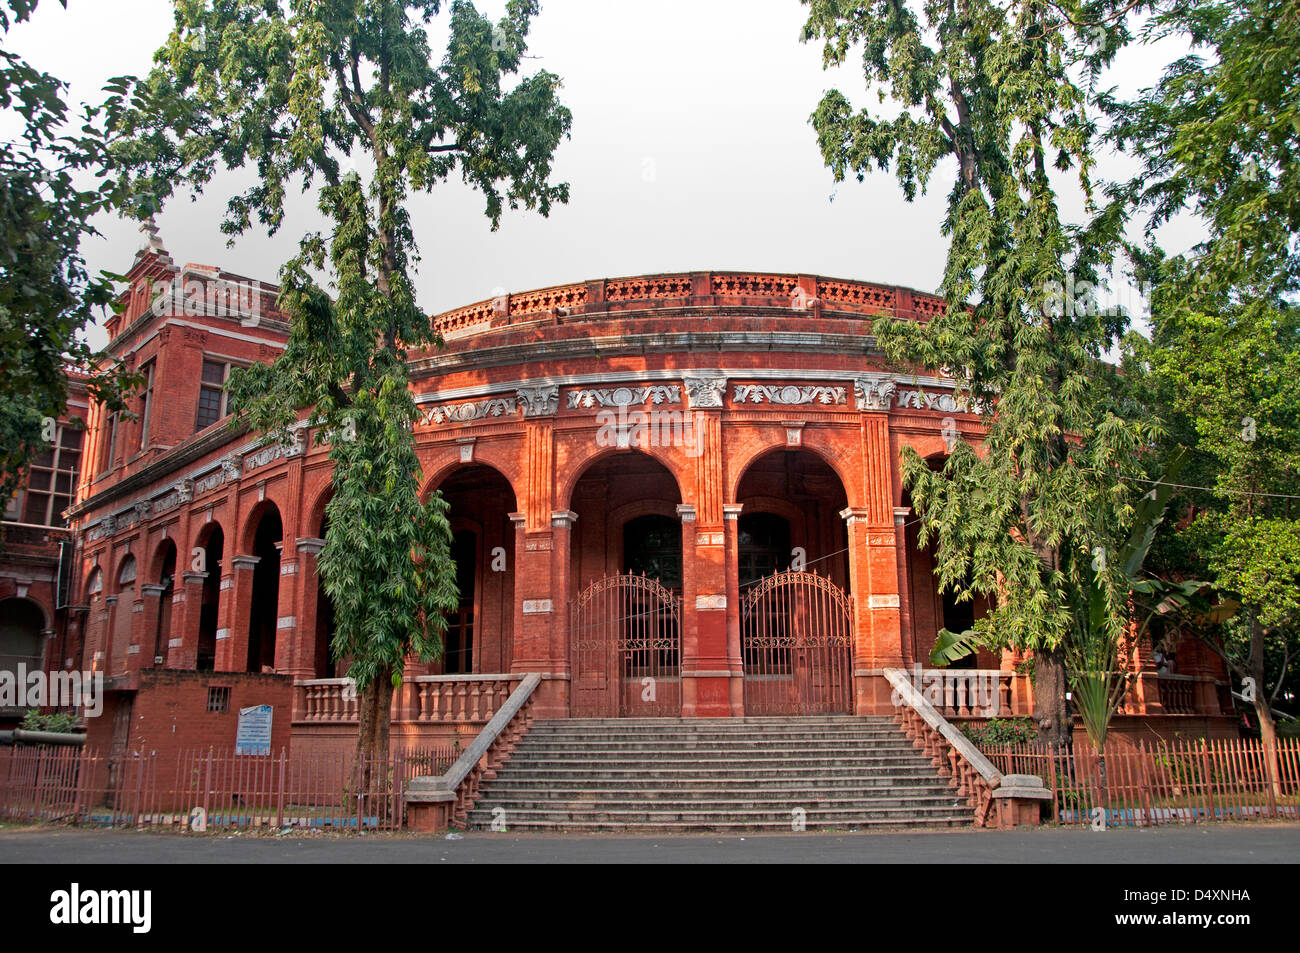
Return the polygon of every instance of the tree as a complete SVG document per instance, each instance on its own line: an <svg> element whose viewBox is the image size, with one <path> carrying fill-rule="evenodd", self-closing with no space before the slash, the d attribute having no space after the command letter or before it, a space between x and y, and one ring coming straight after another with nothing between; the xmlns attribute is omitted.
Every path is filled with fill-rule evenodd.
<svg viewBox="0 0 1300 953"><path fill-rule="evenodd" d="M1178 535L1181 548L1213 579L1221 601L1241 603L1241 612L1224 624L1205 629L1209 641L1246 685L1259 721L1275 789L1278 785L1273 707L1285 682L1291 657L1300 649L1300 431L1300 315L1295 308L1300 272L1300 8L1277 0L1177 0L1160 5L1147 33L1151 40L1176 34L1191 41L1193 52L1169 65L1158 83L1131 102L1112 102L1113 140L1141 160L1141 173L1111 190L1114 201L1129 217L1147 213L1147 233L1185 211L1205 224L1207 236L1184 254L1168 256L1152 241L1130 248L1138 272L1153 285L1151 339L1132 341L1133 359L1150 367L1152 399L1164 405L1174 431L1198 452L1197 484L1210 489L1183 494L1185 517Z"/></svg>
<svg viewBox="0 0 1300 953"><path fill-rule="evenodd" d="M122 372L121 364L94 354L82 335L99 308L114 302L113 275L89 273L78 249L83 238L99 233L90 223L94 214L114 207L121 196L114 183L106 179L109 162L98 110L87 109L79 129L72 129L64 82L36 69L12 52L0 47L0 111L21 126L20 140L0 142L0 501L8 500L16 488L22 469L54 436L54 421L66 412L66 375L70 369L92 370L88 383L91 395L114 410L126 411L125 399L139 378ZM7 34L12 24L30 19L38 0L3 0L0 4L0 34ZM103 181L87 184L95 175Z"/></svg>
<svg viewBox="0 0 1300 953"><path fill-rule="evenodd" d="M506 86L520 66L536 0L510 0L504 19L494 25L463 0L449 4L447 51L439 64L432 60L427 28L443 5L437 0L321 0L287 5L276 0L176 1L176 25L146 82L134 87L120 119L118 157L136 171L134 188L166 198L179 182L201 190L219 166L256 165L259 182L230 199L223 229L234 236L250 228L254 216L273 233L281 226L289 184L312 188L320 177L319 206L330 232L308 234L282 270L280 304L293 323L286 352L271 365L251 368L231 383L231 394L244 419L274 439L289 440L288 429L306 413L331 444L334 494L326 509L329 524L319 568L335 607L334 653L350 660L360 697L358 753L374 760L387 757L391 698L409 654L428 661L441 656L444 612L457 604L445 503L438 494L423 504L412 428L418 414L408 386L407 351L441 344L416 301L410 278L419 256L407 209L414 195L429 191L455 171L486 195L486 214L495 229L506 204L548 213L553 203L567 201L568 185L550 185L552 155L571 125L570 112L555 98L560 80L545 70ZM348 164L363 154L375 169L367 182ZM315 280L319 272L331 275L333 297Z"/></svg>
<svg viewBox="0 0 1300 953"><path fill-rule="evenodd" d="M936 540L939 586L965 601L984 594L995 601L972 635L984 645L1014 647L1033 652L1036 718L1043 741L1064 742L1072 728L1065 708L1064 648L1077 631L1076 608L1089 603L1090 586L1101 587L1107 638L1118 640L1126 622L1127 583L1111 556L1122 545L1146 476L1140 459L1156 428L1127 394L1128 386L1102 358L1125 330L1126 315L1097 306L1095 292L1115 253L1117 215L1100 213L1080 227L1062 221L1053 174L1071 175L1094 212L1091 176L1097 133L1090 91L1080 83L1103 68L1128 32L1108 3L1095 3L1076 15L1042 0L931 2L918 17L911 6L886 0L804 0L811 7L804 38L823 38L825 65L839 65L859 43L866 83L896 108L891 117L854 109L838 89L826 93L812 116L823 158L837 179L892 168L909 201L940 167L954 172L943 231L951 240L940 290L949 308L926 324L900 319L877 319L874 330L883 353L899 366L954 373L958 398L981 412L985 433L978 449L958 440L937 473L911 450L903 456L903 477L920 520L920 543Z"/></svg>

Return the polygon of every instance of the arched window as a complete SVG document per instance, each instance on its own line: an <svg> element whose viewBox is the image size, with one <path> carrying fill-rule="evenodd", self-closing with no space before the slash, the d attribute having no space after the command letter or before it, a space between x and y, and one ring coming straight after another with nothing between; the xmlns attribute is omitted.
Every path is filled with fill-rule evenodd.
<svg viewBox="0 0 1300 953"><path fill-rule="evenodd" d="M136 562L134 556L128 556L123 563L120 570L118 580L119 588L125 588L134 585L136 578Z"/></svg>
<svg viewBox="0 0 1300 953"><path fill-rule="evenodd" d="M92 602L99 599L102 593L103 587L103 572L97 565L92 571L89 577L87 587L87 593Z"/></svg>

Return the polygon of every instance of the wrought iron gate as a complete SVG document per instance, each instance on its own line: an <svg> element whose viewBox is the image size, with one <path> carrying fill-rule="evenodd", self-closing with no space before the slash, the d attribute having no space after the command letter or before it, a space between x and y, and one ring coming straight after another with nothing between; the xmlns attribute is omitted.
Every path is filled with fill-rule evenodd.
<svg viewBox="0 0 1300 953"><path fill-rule="evenodd" d="M788 571L762 578L742 599L742 657L744 664L744 699L746 715L797 715L853 712L852 649L852 599L830 580L815 573Z"/></svg>
<svg viewBox="0 0 1300 953"><path fill-rule="evenodd" d="M570 612L571 702L571 714L575 717L648 716L675 716L681 712L680 650L681 598L655 579L644 575L618 574L596 580L579 595Z"/></svg>

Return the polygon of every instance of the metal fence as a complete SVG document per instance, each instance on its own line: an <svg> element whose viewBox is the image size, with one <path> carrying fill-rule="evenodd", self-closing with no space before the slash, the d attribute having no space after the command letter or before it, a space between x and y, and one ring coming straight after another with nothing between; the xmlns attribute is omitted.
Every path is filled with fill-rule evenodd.
<svg viewBox="0 0 1300 953"><path fill-rule="evenodd" d="M0 748L0 818L11 820L58 821L109 826L157 826L191 830L260 828L399 829L403 826L406 787L414 776L445 773L460 752L451 746L401 750L388 759L355 759L349 754L292 755L287 751L258 755L236 754L233 749L195 749L165 758L156 754L107 755L98 750L47 746Z"/></svg>
<svg viewBox="0 0 1300 953"><path fill-rule="evenodd" d="M1020 744L983 748L985 754L1001 772L1038 775L1053 793L1052 819L1062 825L1121 826L1141 827L1202 822L1207 820L1300 819L1300 739L1279 739L1276 752L1278 784L1271 783L1266 750L1260 740L1188 740L1132 745L1107 744L1103 758L1090 744L1055 746Z"/></svg>

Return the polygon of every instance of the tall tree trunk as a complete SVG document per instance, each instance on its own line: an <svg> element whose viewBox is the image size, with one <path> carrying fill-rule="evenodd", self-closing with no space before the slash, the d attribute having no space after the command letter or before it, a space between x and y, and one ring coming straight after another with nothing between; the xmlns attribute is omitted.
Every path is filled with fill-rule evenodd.
<svg viewBox="0 0 1300 953"><path fill-rule="evenodd" d="M359 720L357 741L354 753L354 795L358 797L374 793L373 776L376 770L383 771L389 756L391 713L391 705L393 693L392 674L391 669L385 669L378 673L374 681L358 695Z"/></svg>
<svg viewBox="0 0 1300 953"><path fill-rule="evenodd" d="M1273 719L1268 698L1261 690L1257 690L1254 702L1255 711L1259 719L1263 749L1263 755L1270 785L1275 799L1282 799L1280 779L1276 726Z"/></svg>
<svg viewBox="0 0 1300 953"><path fill-rule="evenodd" d="M1039 742L1053 746L1060 746L1069 742L1072 735L1072 723L1067 713L1066 702L1066 680L1064 650L1059 647L1051 650L1039 650L1035 652L1034 667L1034 718L1037 725Z"/></svg>
<svg viewBox="0 0 1300 953"><path fill-rule="evenodd" d="M1278 758L1276 726L1271 713L1271 699L1265 688L1265 665L1264 656L1265 630L1258 617L1258 611L1251 609L1251 642L1248 667L1254 683L1253 704L1259 721L1264 758L1269 782L1275 798L1282 798Z"/></svg>

